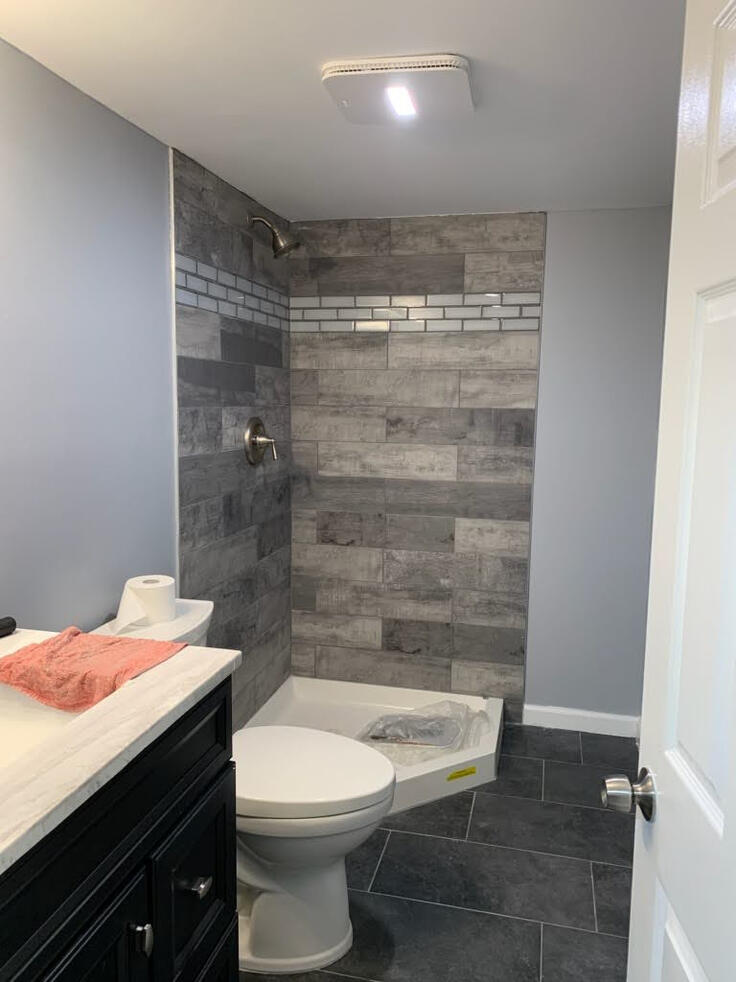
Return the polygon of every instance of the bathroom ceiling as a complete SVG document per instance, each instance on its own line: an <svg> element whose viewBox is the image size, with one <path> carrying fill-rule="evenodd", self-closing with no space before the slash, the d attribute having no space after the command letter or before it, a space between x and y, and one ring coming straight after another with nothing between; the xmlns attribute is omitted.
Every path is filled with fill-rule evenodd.
<svg viewBox="0 0 736 982"><path fill-rule="evenodd" d="M0 35L85 92L166 143L175 146L291 220L474 212L608 208L664 204L671 198L684 0L444 0L208 0L7 0L0 8ZM431 124L373 126L349 124L336 108L320 81L321 65L330 59L437 52L461 53L470 60L477 110L469 116Z"/></svg>

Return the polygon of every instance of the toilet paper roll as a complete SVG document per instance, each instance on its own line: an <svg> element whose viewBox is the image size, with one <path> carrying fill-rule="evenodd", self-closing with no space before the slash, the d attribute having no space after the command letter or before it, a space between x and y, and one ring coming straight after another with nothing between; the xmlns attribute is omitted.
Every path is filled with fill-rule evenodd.
<svg viewBox="0 0 736 982"><path fill-rule="evenodd" d="M116 634L133 625L142 626L172 620L175 616L175 580L169 575L144 575L129 579L125 582L113 629Z"/></svg>

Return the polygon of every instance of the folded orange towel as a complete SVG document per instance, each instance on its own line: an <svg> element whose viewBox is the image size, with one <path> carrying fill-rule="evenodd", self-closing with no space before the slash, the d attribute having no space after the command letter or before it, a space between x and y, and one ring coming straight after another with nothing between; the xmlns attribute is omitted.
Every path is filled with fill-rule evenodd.
<svg viewBox="0 0 736 982"><path fill-rule="evenodd" d="M84 711L115 691L127 681L167 659L185 647L185 643L164 642L144 639L84 634L76 627L70 627L59 634L42 642L28 645L0 659L0 681L12 686L44 704L67 711Z"/></svg>

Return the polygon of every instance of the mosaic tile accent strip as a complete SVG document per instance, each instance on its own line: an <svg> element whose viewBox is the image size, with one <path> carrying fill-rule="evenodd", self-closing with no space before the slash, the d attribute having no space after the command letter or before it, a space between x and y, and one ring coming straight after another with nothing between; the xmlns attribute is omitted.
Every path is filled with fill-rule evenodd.
<svg viewBox="0 0 736 982"><path fill-rule="evenodd" d="M403 332L518 331L539 331L541 311L541 293L532 291L489 293L393 295L291 296L289 303L290 330L295 333L312 332L335 332L346 333L368 331Z"/></svg>
<svg viewBox="0 0 736 982"><path fill-rule="evenodd" d="M232 317L288 331L289 327L288 297L276 289L205 263L177 252L176 257L176 302Z"/></svg>

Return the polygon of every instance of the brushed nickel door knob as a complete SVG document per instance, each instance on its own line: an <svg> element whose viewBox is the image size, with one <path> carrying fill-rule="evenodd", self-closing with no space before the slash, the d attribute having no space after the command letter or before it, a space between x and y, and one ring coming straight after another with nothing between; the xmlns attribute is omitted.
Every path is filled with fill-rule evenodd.
<svg viewBox="0 0 736 982"><path fill-rule="evenodd" d="M646 821L652 821L655 815L656 807L656 788L653 776L647 768L642 768L636 782L632 784L628 777L624 775L612 775L603 779L601 786L601 801L604 807L623 813L629 814L634 806L638 806Z"/></svg>

